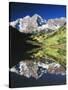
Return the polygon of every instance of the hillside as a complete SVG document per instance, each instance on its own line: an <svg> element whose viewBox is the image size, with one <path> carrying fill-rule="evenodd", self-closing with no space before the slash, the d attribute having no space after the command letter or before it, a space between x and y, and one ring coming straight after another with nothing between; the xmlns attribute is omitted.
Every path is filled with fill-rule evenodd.
<svg viewBox="0 0 68 90"><path fill-rule="evenodd" d="M31 53L33 57L38 59L38 60L43 58L47 58L56 62L58 62L65 67L66 63L66 25L65 25L61 27L56 31L46 34L44 33L45 34L40 33L32 35L31 38L34 40L32 41L27 41L30 42L30 43L36 45L34 44L38 44L42 47L38 49L34 49L28 53Z"/></svg>

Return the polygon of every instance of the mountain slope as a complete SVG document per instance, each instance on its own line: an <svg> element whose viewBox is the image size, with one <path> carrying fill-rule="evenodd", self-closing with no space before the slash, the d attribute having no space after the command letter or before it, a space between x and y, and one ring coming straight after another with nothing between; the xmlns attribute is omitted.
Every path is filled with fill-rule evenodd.
<svg viewBox="0 0 68 90"><path fill-rule="evenodd" d="M37 40L36 44L37 43L40 43L41 48L37 51L37 49L35 53L34 52L33 55L34 57L39 59L42 58L49 58L60 63L61 64L65 67L66 63L66 26L65 25L63 26L56 31L48 34L47 35L43 34L34 35L32 36L33 40ZM31 44L33 42L32 40ZM35 51L34 49L33 53L34 51Z"/></svg>

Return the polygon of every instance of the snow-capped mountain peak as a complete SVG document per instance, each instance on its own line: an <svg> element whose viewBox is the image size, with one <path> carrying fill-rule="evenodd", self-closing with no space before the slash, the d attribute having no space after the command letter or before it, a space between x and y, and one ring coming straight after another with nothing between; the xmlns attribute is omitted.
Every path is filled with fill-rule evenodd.
<svg viewBox="0 0 68 90"><path fill-rule="evenodd" d="M22 18L20 18L14 21L10 22L10 26L11 26L18 29L20 32L29 33L31 33L35 31L40 32L41 30L45 30L46 32L46 29L56 30L65 24L66 20L66 19L67 18L63 17L52 19L48 19L47 21L40 16L41 15L35 14L32 16L30 16L28 15Z"/></svg>

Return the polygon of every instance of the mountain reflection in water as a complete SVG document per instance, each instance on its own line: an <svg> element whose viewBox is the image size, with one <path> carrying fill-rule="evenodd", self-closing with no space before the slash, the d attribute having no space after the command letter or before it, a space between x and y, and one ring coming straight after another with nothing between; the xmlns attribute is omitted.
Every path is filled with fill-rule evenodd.
<svg viewBox="0 0 68 90"><path fill-rule="evenodd" d="M26 42L27 40L31 40L30 36L32 35L28 34L23 34L19 32L14 28L10 27L10 35L11 39L10 42L11 40L10 55L10 64L9 62L10 66L9 64L10 68L10 73L9 77L10 87L21 87L25 86L23 87L28 86L37 86L44 85L42 86L47 85L61 85L66 83L66 72L65 68L58 63L52 61L52 62L45 63L45 59L43 62L43 60L39 61L41 60L29 60L32 59L28 56L31 56L26 52L32 50L33 48L37 48L40 46L32 45Z"/></svg>
<svg viewBox="0 0 68 90"><path fill-rule="evenodd" d="M41 61L34 61L30 60L26 60L24 61L20 61L17 65L13 66L10 70L12 72L14 72L19 75L24 76L28 78L32 77L36 79L40 78L41 76L42 78L42 75L47 73L52 74L59 75L57 74L61 75L65 75L65 70L60 64L55 62L49 63L45 63Z"/></svg>
<svg viewBox="0 0 68 90"><path fill-rule="evenodd" d="M46 63L39 61L35 62L37 61L33 61L28 60L24 61L21 61L16 65L11 68L10 69L10 74L11 72L10 77L11 78L10 83L13 83L11 84L12 86L10 87L18 87L25 86L23 87L28 86L38 86L43 85L41 86L46 85L61 85L66 83L66 78L65 69L59 64L54 62L46 64Z"/></svg>

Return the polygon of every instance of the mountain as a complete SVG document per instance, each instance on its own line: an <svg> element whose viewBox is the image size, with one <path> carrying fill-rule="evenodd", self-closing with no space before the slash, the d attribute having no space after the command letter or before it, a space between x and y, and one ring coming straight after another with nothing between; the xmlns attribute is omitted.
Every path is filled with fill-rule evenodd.
<svg viewBox="0 0 68 90"><path fill-rule="evenodd" d="M49 19L48 18L47 24L50 29L57 29L64 25L66 21L65 17L61 17L61 18Z"/></svg>
<svg viewBox="0 0 68 90"><path fill-rule="evenodd" d="M66 74L66 21L65 17L63 17L52 19L48 19L48 21L47 21L37 14L36 14L31 17L29 16L25 16L24 18L20 18L14 21L10 22L9 32L10 34L10 44L11 44L9 48L10 48L10 63L9 61L10 71L12 73L14 73L14 75L11 75L10 74L10 78L12 78L12 82L10 81L12 83L14 83L14 79L16 81L20 77L20 81L23 83L28 80L30 80L28 83L31 81L31 83L35 83L32 80L33 78L35 82L35 78L36 79L38 85L38 80L42 81L41 79L45 80L44 79L44 75L46 83L48 81L50 86L50 80L52 85L52 79L53 79L54 81L55 83L54 76L51 79L52 75L58 76L58 77L56 77L55 78L57 78L59 77L59 74L61 78L65 76ZM42 33L32 34L36 32L40 32ZM48 80L48 75L49 74L49 78ZM26 79L23 78L25 77ZM61 81L58 79L57 80ZM18 82L17 85L18 87ZM14 76L14 78L12 77ZM17 79L16 77L17 76ZM15 84L14 85L15 87ZM16 78L16 80L15 79Z"/></svg>
<svg viewBox="0 0 68 90"><path fill-rule="evenodd" d="M29 33L37 32L44 31L45 31L45 33L55 30L56 30L62 26L66 23L66 21L65 17L63 17L52 19L48 19L48 21L47 21L40 16L41 15L35 14L31 17L28 15L22 18L20 18L14 21L10 22L10 26L11 26L18 29L20 32Z"/></svg>
<svg viewBox="0 0 68 90"><path fill-rule="evenodd" d="M45 22L42 18L42 17L37 14L33 15L32 17L28 16L26 16L23 18L18 19L15 21L10 22L10 26L14 27L19 29L20 32L31 33L32 31L36 31L38 27L43 25Z"/></svg>

